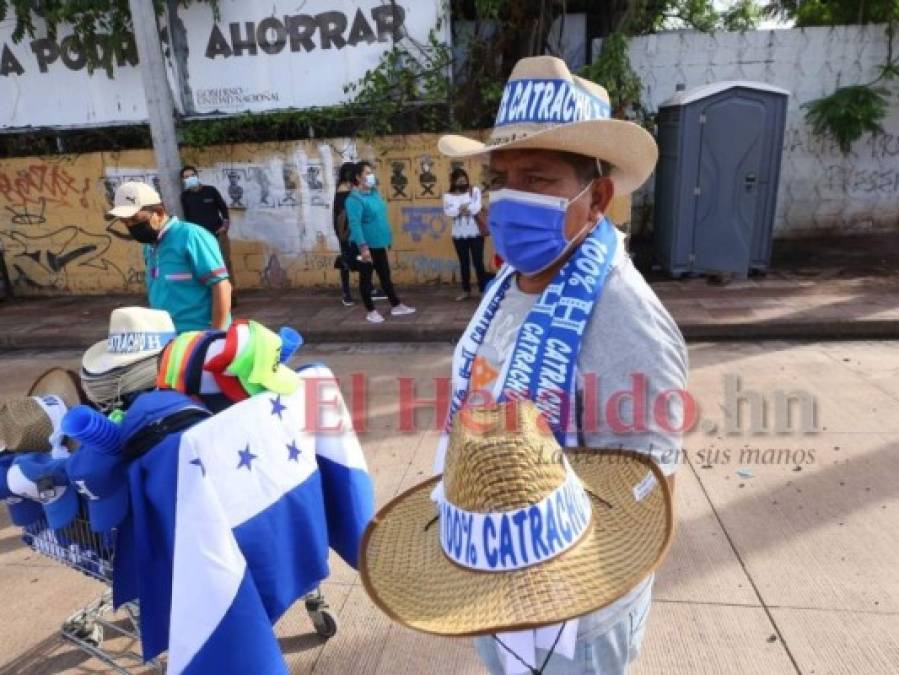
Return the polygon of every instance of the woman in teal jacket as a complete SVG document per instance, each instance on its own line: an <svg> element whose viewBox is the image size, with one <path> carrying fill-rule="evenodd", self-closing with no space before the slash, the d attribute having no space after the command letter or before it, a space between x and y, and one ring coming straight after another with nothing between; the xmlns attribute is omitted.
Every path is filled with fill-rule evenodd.
<svg viewBox="0 0 899 675"><path fill-rule="evenodd" d="M351 241L359 250L360 293L367 312L366 319L373 323L381 323L385 318L375 309L372 297L372 276L375 271L392 307L390 315L397 316L415 313L414 308L404 305L397 295L391 280L388 256L388 250L392 243L392 234L387 217L387 205L375 187L376 181L369 162L363 161L356 164L354 175L354 188L346 201L345 206Z"/></svg>

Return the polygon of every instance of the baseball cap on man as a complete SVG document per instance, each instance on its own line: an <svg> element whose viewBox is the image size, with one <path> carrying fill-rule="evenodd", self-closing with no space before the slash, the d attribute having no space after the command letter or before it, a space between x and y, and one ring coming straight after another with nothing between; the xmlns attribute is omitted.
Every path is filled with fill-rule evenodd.
<svg viewBox="0 0 899 675"><path fill-rule="evenodd" d="M40 503L15 494L8 488L7 475L17 455L2 453L0 457L0 500L5 501L13 524L21 527L29 525L38 520L44 514Z"/></svg>
<svg viewBox="0 0 899 675"><path fill-rule="evenodd" d="M7 473L7 482L9 490L15 495L41 502L51 528L60 529L71 523L77 514L79 503L77 493L70 484L66 470L67 459L55 459L46 453L30 453L17 456Z"/></svg>
<svg viewBox="0 0 899 675"><path fill-rule="evenodd" d="M161 204L162 200L159 194L152 187L145 183L136 181L130 181L121 184L116 190L113 202L115 207L109 211L108 215L118 218L131 218L144 207Z"/></svg>

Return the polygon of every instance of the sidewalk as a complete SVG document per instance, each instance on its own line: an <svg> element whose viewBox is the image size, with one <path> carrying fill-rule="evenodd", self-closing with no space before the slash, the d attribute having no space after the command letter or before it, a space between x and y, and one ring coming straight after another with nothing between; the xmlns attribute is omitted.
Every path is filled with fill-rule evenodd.
<svg viewBox="0 0 899 675"><path fill-rule="evenodd" d="M646 276L688 340L829 339L899 339L899 233L890 235L831 240L777 242L769 274L716 287L704 278L672 280L650 270ZM287 291L241 291L235 316L254 318L270 326L291 325L300 331L308 343L456 341L476 308L475 302L454 302L459 289L443 285L399 288L404 302L418 308L416 315L392 318L387 303L378 303L388 320L378 325L366 323L361 303L349 308L341 306L337 289L299 289ZM146 304L144 295L103 295L16 299L0 302L0 349L70 348L82 349L105 337L109 313L113 308L131 304Z"/></svg>
<svg viewBox="0 0 899 675"><path fill-rule="evenodd" d="M899 672L899 587L899 484L894 475L899 439L899 341L806 344L777 341L690 344L690 390L703 419L684 437L685 460L677 472L675 493L677 520L673 548L657 573L646 639L631 675L766 675L829 674L894 675ZM300 602L282 618L276 629L290 672L299 675L404 675L409 674L484 675L471 642L416 633L391 622L367 597L358 575L334 556L324 592L340 623L337 635L327 643L316 636ZM401 431L398 375L414 378L421 402L433 395L432 377L450 370L451 348L442 343L310 347L301 359L326 362L342 380L346 397L356 396L349 385L353 373L364 373L368 381L366 426L359 436L380 506L431 475L438 434L434 415L427 403L417 413L415 431ZM61 622L101 593L101 585L24 547L4 511L0 508L0 595L4 603L0 623L0 675L32 675L110 673L109 669L58 638ZM770 411L778 392L804 391L816 405L817 431L784 433L769 425L763 433L741 426L738 434L722 433L726 376L739 377L744 389L764 398ZM3 354L0 396L14 394L50 366L77 367L81 353L36 351ZM109 651L136 646L121 638L103 643Z"/></svg>

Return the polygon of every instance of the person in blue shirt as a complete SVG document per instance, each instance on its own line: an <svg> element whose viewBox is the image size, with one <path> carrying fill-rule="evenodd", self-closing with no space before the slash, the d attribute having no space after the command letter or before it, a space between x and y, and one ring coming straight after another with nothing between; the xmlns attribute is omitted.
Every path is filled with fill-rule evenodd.
<svg viewBox="0 0 899 675"><path fill-rule="evenodd" d="M143 245L149 303L152 308L164 310L170 314L179 333L190 330L223 329L230 325L231 285L218 243L213 235L202 227L168 214L158 193L147 184L135 181L123 183L116 190L113 209L108 214L119 219L127 228L131 237Z"/></svg>
<svg viewBox="0 0 899 675"><path fill-rule="evenodd" d="M387 217L387 205L377 190L375 176L368 162L362 161L355 165L353 188L345 202L346 217L349 228L349 240L358 250L360 282L360 293L367 311L366 320L373 323L381 323L385 319L374 307L372 296L372 275L376 272L382 287L390 302L392 316L413 314L416 310L403 304L396 293L390 275L388 250L392 243L392 233Z"/></svg>

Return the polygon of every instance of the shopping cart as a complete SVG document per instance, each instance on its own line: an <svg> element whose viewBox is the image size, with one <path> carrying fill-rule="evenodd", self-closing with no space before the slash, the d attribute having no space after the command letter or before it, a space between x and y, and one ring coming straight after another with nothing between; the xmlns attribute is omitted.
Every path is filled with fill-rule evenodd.
<svg viewBox="0 0 899 675"><path fill-rule="evenodd" d="M86 653L100 660L117 672L127 675L135 668L148 667L159 672L164 672L164 665L156 658L144 664L140 651L140 622L139 605L135 602L125 603L122 608L125 616L116 622L110 620L115 612L112 600L113 561L115 533L97 534L91 530L85 513L82 511L72 524L60 530L52 529L44 517L23 528L22 536L25 543L37 553L78 571L104 584L105 588L100 597L71 615L61 626L61 637ZM319 587L303 598L305 609L317 634L327 640L337 633L337 622ZM134 645L120 650L104 649L104 643L118 638L127 638L126 644Z"/></svg>
<svg viewBox="0 0 899 675"><path fill-rule="evenodd" d="M151 660L145 665L140 652L128 647L122 650L104 649L104 643L121 637L139 650L140 638L139 608L136 602L125 603L122 609L125 615L121 621L110 621L114 612L111 589L113 569L114 533L98 534L91 530L85 514L81 513L69 526L59 530L52 529L44 517L25 527L22 534L24 542L37 553L78 571L102 583L105 587L100 597L74 613L62 624L61 637L88 654L102 661L116 672L128 675L133 668L143 666L164 672L159 660Z"/></svg>

